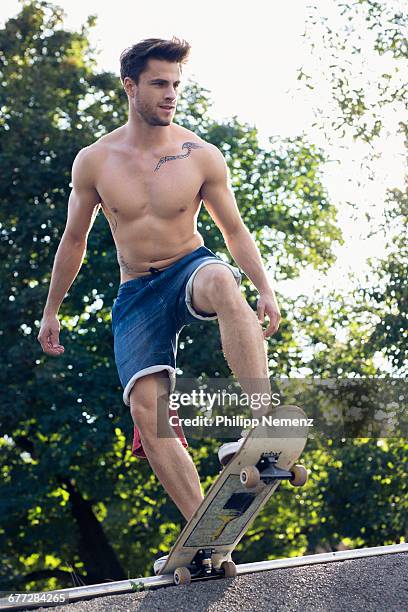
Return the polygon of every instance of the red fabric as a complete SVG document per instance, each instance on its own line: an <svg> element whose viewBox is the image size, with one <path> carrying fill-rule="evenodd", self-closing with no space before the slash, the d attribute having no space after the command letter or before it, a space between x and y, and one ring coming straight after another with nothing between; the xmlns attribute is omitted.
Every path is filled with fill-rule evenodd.
<svg viewBox="0 0 408 612"><path fill-rule="evenodd" d="M132 455L139 458L146 459L147 458L142 445L138 428L134 425L134 433L132 449ZM176 409L169 408L169 417L177 417L176 423L173 427L174 430L181 442L184 448L188 448L188 444L183 431L182 427L178 418L178 413Z"/></svg>

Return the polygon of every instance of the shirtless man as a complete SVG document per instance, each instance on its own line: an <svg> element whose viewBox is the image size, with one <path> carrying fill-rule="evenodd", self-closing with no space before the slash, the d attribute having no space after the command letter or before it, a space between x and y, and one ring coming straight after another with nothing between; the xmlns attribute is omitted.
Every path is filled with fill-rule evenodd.
<svg viewBox="0 0 408 612"><path fill-rule="evenodd" d="M175 382L175 362L178 336L183 326L208 319L218 319L223 350L229 366L246 392L270 392L265 339L277 330L280 318L276 297L267 276L257 247L241 218L229 183L226 163L219 149L172 121L175 111L182 69L190 50L188 42L173 40L147 39L124 51L121 56L121 79L129 101L128 122L80 151L74 161L66 227L55 257L49 292L38 338L44 352L52 356L62 355L64 348L59 342L59 307L78 273L85 255L88 235L100 206L108 220L116 247L120 269L120 286L112 310L112 324L117 369L124 389L123 400L129 406L135 429L134 455L147 458L161 483L187 520L191 518L203 499L198 473L186 448L186 440L179 429L173 436L157 439L157 399L173 391ZM197 219L202 201L221 231L231 256L257 288L260 294L256 315L244 298L239 287L241 273L207 249L197 227ZM223 464L238 450L241 440L224 444L218 454ZM268 328L262 330L265 314L269 319Z"/></svg>

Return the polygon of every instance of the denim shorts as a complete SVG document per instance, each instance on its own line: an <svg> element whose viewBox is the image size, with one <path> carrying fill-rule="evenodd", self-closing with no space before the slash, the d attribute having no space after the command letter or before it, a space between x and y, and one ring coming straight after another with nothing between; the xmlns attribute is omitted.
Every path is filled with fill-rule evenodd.
<svg viewBox="0 0 408 612"><path fill-rule="evenodd" d="M153 268L151 273L120 284L112 309L112 328L114 339L114 354L119 376L123 389L123 402L130 407L129 397L133 386L138 379L146 375L164 370L168 370L170 381L170 393L174 392L176 377L176 357L179 333L184 326L206 320L217 319L217 314L205 314L195 310L192 304L192 290L194 278L199 269L209 264L218 264L229 267L239 287L242 276L239 270L221 259L206 247L202 246L183 257L165 269L157 271Z"/></svg>

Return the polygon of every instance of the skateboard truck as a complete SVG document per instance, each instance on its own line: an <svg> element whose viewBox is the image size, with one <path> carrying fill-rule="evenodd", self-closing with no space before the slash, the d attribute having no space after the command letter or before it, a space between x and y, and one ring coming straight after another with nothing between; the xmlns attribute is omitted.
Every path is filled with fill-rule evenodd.
<svg viewBox="0 0 408 612"><path fill-rule="evenodd" d="M213 567L212 560L212 556L215 552L215 548L203 548L198 551L193 559L192 564L196 569L196 573L193 575L197 577L207 575L211 575L214 573L220 573Z"/></svg>
<svg viewBox="0 0 408 612"><path fill-rule="evenodd" d="M214 548L203 548L198 550L191 563L188 568L184 567L177 568L174 572L174 581L176 585L190 583L191 579L220 576L227 577L232 577L236 576L236 567L233 561L224 561L219 568L214 568L212 560L212 555L216 552Z"/></svg>
<svg viewBox="0 0 408 612"><path fill-rule="evenodd" d="M248 466L242 469L240 475L241 483L247 488L252 488L257 486L262 482L266 485L272 484L274 480L289 480L293 486L303 486L307 480L307 472L303 465L294 465L290 471L278 467L277 463L279 459L280 453L263 453L256 466Z"/></svg>
<svg viewBox="0 0 408 612"><path fill-rule="evenodd" d="M281 480L292 479L292 472L283 469L277 466L277 462L279 458L279 453L264 453L256 466L260 474L261 480L267 484L269 484L274 480Z"/></svg>

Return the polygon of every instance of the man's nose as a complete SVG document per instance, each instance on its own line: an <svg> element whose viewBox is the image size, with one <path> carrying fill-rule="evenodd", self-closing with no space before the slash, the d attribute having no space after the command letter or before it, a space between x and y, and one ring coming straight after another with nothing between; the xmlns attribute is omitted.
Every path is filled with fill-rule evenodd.
<svg viewBox="0 0 408 612"><path fill-rule="evenodd" d="M170 87L166 92L166 100L170 101L174 101L176 98L176 94L177 96L176 90L172 87Z"/></svg>

